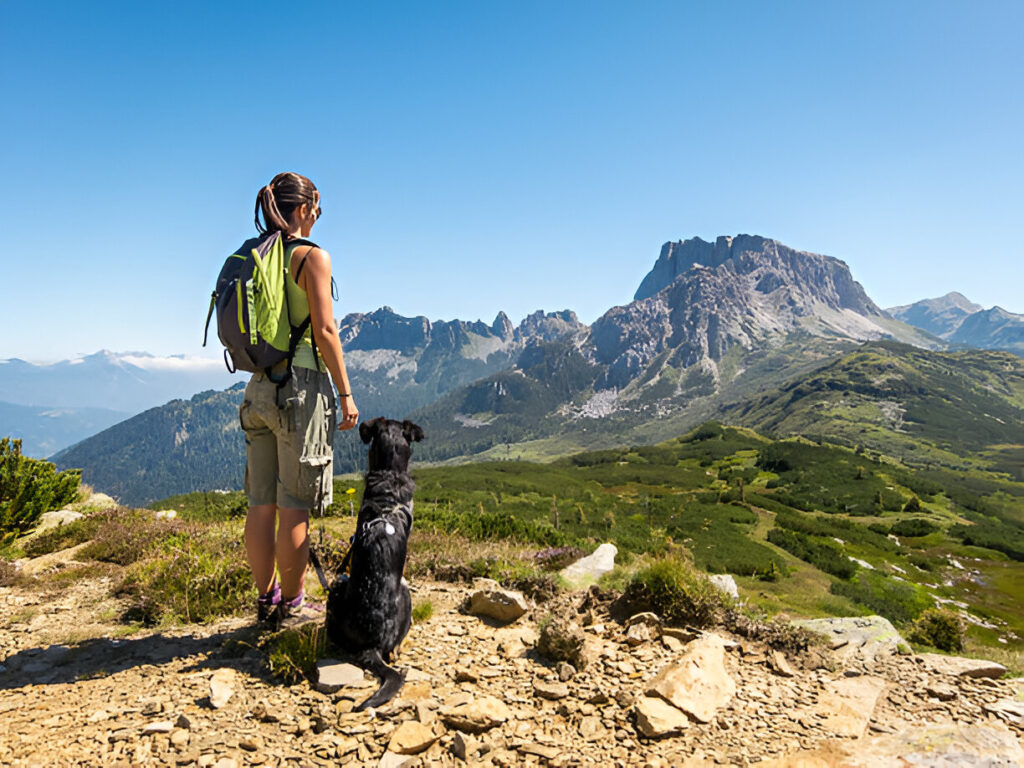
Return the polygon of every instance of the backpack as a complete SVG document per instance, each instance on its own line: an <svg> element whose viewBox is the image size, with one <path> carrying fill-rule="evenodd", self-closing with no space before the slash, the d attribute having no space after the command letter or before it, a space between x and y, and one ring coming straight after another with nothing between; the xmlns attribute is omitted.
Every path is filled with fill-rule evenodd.
<svg viewBox="0 0 1024 768"><path fill-rule="evenodd" d="M212 294L204 332L203 346L206 346L210 320L216 310L218 336L225 348L223 357L230 373L237 371L262 372L281 386L290 378L293 358L299 342L311 323L310 315L297 326L291 326L286 287L288 268L285 245L280 230L257 238L249 239L225 261ZM279 381L271 376L271 368L286 360L288 364L284 377ZM297 239L289 242L289 247L296 244L309 246L309 251L317 245L309 240ZM313 340L314 360L318 351ZM305 264L304 258L299 267L299 275Z"/></svg>

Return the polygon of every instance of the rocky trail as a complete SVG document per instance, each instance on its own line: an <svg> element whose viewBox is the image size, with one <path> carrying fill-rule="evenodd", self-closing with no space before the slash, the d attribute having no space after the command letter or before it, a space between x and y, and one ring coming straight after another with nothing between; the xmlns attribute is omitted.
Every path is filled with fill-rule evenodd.
<svg viewBox="0 0 1024 768"><path fill-rule="evenodd" d="M829 636L831 646L792 656L723 631L701 632L663 627L652 613L619 624L582 592L562 596L507 623L459 610L473 587L434 583L415 584L415 601L431 600L434 616L413 626L398 662L409 671L400 697L376 711L352 712L377 684L346 665L322 660L318 684L283 685L269 674L251 621L238 619L121 637L101 617L114 615L108 585L83 578L51 597L19 587L0 587L0 764L7 766L201 766L205 767L370 765L375 766L531 765L670 766L1024 766L1024 685L993 663L900 653L884 620L823 621L815 626ZM550 612L566 618L570 642L579 642L576 664L550 662L536 650L542 618ZM482 584L484 598L497 598L497 611L508 607L494 585Z"/></svg>

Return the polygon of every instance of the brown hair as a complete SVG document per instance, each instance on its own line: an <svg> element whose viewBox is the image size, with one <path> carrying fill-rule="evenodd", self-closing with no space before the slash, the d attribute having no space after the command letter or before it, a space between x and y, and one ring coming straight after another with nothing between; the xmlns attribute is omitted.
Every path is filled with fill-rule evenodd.
<svg viewBox="0 0 1024 768"><path fill-rule="evenodd" d="M261 189L257 196L254 214L256 228L262 234L279 230L286 234L290 227L288 222L295 210L305 203L311 206L315 204L314 194L317 190L315 185L307 178L294 172L285 172L275 176L269 184ZM261 212L263 221L259 220Z"/></svg>

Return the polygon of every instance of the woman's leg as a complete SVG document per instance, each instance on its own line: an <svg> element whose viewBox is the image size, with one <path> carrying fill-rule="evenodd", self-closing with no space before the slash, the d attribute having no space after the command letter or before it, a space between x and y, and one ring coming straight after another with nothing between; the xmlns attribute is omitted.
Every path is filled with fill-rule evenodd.
<svg viewBox="0 0 1024 768"><path fill-rule="evenodd" d="M275 503L249 507L245 525L245 544L249 562L259 595L266 595L273 586L275 566L275 528L277 508Z"/></svg>
<svg viewBox="0 0 1024 768"><path fill-rule="evenodd" d="M309 544L308 532L309 510L280 507L278 511L279 523L276 546L277 563L281 581L282 599L286 601L302 594L304 589L304 577L308 558Z"/></svg>

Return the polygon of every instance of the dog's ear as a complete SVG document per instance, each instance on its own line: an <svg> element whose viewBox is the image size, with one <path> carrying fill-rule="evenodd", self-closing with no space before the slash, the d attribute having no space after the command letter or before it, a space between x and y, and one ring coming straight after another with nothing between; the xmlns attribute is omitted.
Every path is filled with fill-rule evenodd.
<svg viewBox="0 0 1024 768"><path fill-rule="evenodd" d="M377 418L370 421L362 422L359 426L359 433L361 440L368 445L376 435L378 433L382 419L381 418Z"/></svg>
<svg viewBox="0 0 1024 768"><path fill-rule="evenodd" d="M424 433L421 427L407 420L402 422L403 435L407 442L421 441L424 437Z"/></svg>

